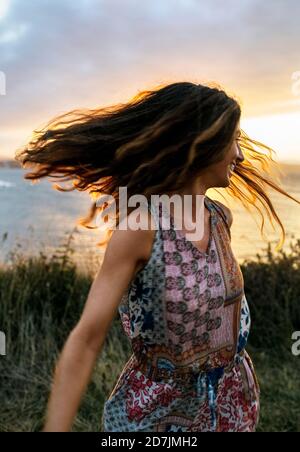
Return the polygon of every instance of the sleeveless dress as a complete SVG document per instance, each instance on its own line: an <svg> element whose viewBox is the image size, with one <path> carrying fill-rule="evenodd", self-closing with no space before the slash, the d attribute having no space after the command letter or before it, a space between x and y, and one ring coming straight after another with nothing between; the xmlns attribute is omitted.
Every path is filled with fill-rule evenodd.
<svg viewBox="0 0 300 452"><path fill-rule="evenodd" d="M174 226L174 219L170 216L170 227L164 230L162 220L165 212L161 203L153 207L153 202L149 208L156 223L156 228L151 255L147 263L135 276L119 305L119 312L123 328L131 343L132 353L104 407L101 421L104 432L254 432L259 419L259 400L260 390L251 359L245 349L250 329L250 316L248 304L245 296L243 275L231 248L230 228L223 210L217 202L206 196L203 201L210 212L210 235L208 247L205 253L201 251L178 230Z"/></svg>

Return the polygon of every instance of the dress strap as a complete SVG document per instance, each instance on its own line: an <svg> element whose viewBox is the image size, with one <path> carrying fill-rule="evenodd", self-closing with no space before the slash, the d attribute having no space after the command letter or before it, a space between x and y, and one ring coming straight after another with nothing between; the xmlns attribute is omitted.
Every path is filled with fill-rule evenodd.
<svg viewBox="0 0 300 452"><path fill-rule="evenodd" d="M231 231L229 226L227 217L223 209L217 201L210 198L206 197L208 201L208 205L209 203L221 217L225 225L230 237L231 237Z"/></svg>
<svg viewBox="0 0 300 452"><path fill-rule="evenodd" d="M148 202L148 209L151 213L154 219L156 229L160 229L160 224L161 204L157 205L155 202L150 199Z"/></svg>

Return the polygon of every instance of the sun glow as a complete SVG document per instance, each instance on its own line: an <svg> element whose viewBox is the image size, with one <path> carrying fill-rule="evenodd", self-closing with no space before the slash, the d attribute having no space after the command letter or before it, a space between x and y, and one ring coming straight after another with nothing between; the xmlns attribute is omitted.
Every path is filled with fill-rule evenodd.
<svg viewBox="0 0 300 452"><path fill-rule="evenodd" d="M295 113L278 114L256 117L246 118L241 121L241 128L252 138L263 143L272 148L276 152L276 156L278 161L294 163L300 163L300 136L299 132L300 116L300 112L293 112Z"/></svg>

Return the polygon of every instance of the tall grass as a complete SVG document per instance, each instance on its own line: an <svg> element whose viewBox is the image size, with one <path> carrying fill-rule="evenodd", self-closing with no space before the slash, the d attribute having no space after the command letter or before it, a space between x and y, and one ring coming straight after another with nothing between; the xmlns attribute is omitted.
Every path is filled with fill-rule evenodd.
<svg viewBox="0 0 300 452"><path fill-rule="evenodd" d="M39 431L42 427L55 362L70 331L80 317L94 275L80 273L71 258L72 249L69 245L64 249L58 249L54 255L47 256L41 252L37 257L26 257L20 252L12 253L10 262L0 268L0 330L5 331L7 339L7 357L0 357L1 392L0 397L0 431ZM293 331L300 330L300 306L299 302L300 282L300 240L292 246L289 254L282 252L275 256L268 250L254 261L245 262L242 266L245 282L245 290L252 312L252 330L248 349L253 357L262 390L260 431L300 431L300 387L299 383L300 359L292 356L291 349L291 336ZM104 402L110 393L125 363L131 354L130 344L123 331L117 314L113 322L97 364L90 384L74 425L74 431L101 431L100 421Z"/></svg>
<svg viewBox="0 0 300 452"><path fill-rule="evenodd" d="M300 357L294 357L291 350L292 344L292 333L300 330L300 240L290 244L290 252L281 251L275 255L271 251L271 245L269 244L263 255L257 255L257 260L247 261L241 266L245 281L245 290L251 309L252 323L249 348L254 360L261 387L261 415L259 431L300 431Z"/></svg>

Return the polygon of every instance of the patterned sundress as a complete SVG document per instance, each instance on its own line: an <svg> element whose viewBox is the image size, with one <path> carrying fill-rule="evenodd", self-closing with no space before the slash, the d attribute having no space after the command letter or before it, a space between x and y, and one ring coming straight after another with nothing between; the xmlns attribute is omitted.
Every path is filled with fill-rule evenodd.
<svg viewBox="0 0 300 452"><path fill-rule="evenodd" d="M251 359L245 349L250 329L250 313L244 290L244 279L239 265L232 251L230 229L224 211L217 202L205 195L204 202L210 213L210 237L206 252L200 251L179 229L175 229L173 217L169 217L171 227L164 229L162 219L166 212L161 203L149 207L156 224L156 229L150 258L146 264L135 276L119 305L119 312L124 330L131 343L133 353L125 366L104 406L102 418L103 432L255 432L259 417L259 400L260 390Z"/></svg>

